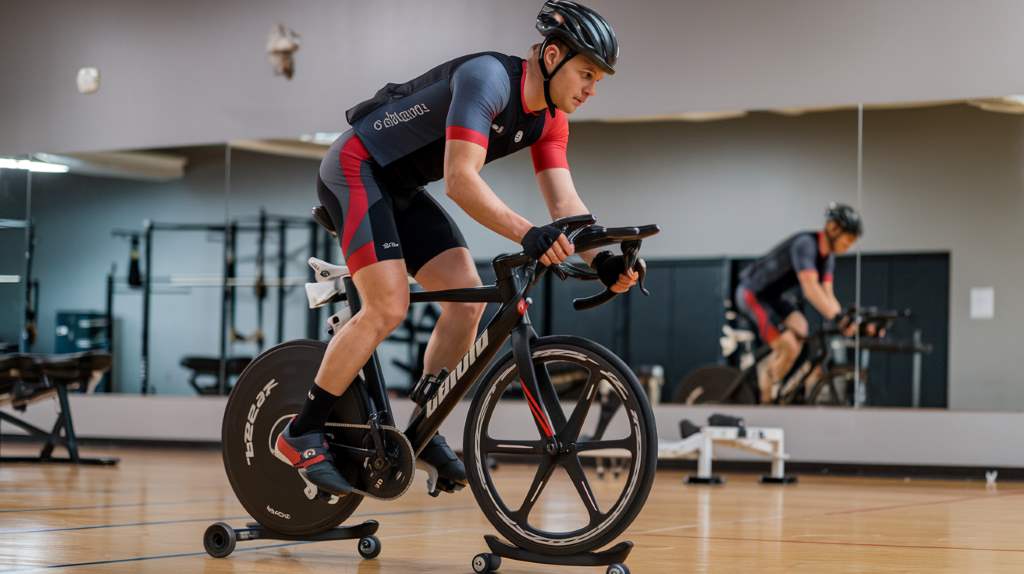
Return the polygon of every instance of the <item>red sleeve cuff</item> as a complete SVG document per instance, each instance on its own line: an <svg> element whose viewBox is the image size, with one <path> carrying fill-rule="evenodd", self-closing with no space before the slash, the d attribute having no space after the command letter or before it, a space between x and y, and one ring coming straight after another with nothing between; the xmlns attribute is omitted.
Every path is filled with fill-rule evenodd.
<svg viewBox="0 0 1024 574"><path fill-rule="evenodd" d="M535 174L545 170L555 168L562 168L569 169L568 162L563 159L549 158L545 158L540 160L534 160L534 166Z"/></svg>
<svg viewBox="0 0 1024 574"><path fill-rule="evenodd" d="M488 136L472 129L459 126L448 126L446 129L446 139L451 140L458 140L467 141L479 145L487 150L489 140Z"/></svg>
<svg viewBox="0 0 1024 574"><path fill-rule="evenodd" d="M535 174L547 169L556 168L563 168L568 169L569 167L564 147L560 149L555 146L534 144L531 148L531 154L534 166Z"/></svg>
<svg viewBox="0 0 1024 574"><path fill-rule="evenodd" d="M833 283L833 275L831 274L826 274L823 279L821 283Z"/></svg>

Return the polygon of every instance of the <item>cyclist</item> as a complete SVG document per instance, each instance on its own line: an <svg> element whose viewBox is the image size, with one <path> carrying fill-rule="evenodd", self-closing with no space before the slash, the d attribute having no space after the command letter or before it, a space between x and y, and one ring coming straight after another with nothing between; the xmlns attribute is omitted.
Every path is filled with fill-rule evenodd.
<svg viewBox="0 0 1024 574"><path fill-rule="evenodd" d="M823 230L799 232L776 246L767 254L743 269L735 294L735 302L739 310L755 322L762 340L773 348L772 357L762 363L767 366L757 372L762 404L772 401L772 388L785 377L798 357L808 334L808 322L802 311L802 299L808 301L826 320L834 320L843 310L833 291L835 256L845 254L864 232L860 215L850 206L832 202L826 209L826 221ZM852 336L855 326L845 326L845 334ZM794 292L799 285L799 296Z"/></svg>
<svg viewBox="0 0 1024 574"><path fill-rule="evenodd" d="M537 17L536 27L545 39L531 48L527 59L496 53L474 54L451 60L402 85L388 84L373 97L345 112L352 127L332 144L319 169L318 196L339 232L340 245L363 306L333 337L302 409L279 436L276 446L308 480L333 495L352 491L333 463L324 437L324 425L337 398L342 395L381 341L404 320L409 303L407 274L428 290L474 287L481 283L463 236L445 210L425 192L423 185L444 178L447 195L477 222L522 246L524 251L545 265L559 264L574 253L574 246L553 225L534 225L507 206L478 174L484 164L529 146L540 192L553 219L588 213L573 184L566 157L569 115L595 94L597 82L614 71L619 49L613 27L596 12L569 0L547 0ZM442 312L426 348L424 378L455 367L474 340L484 304L470 303L441 303ZM450 492L466 485L465 466L438 434L420 454L420 459L438 470L440 488ZM622 256L606 252L578 254L598 272L604 284L620 294L635 284L638 275L626 269Z"/></svg>

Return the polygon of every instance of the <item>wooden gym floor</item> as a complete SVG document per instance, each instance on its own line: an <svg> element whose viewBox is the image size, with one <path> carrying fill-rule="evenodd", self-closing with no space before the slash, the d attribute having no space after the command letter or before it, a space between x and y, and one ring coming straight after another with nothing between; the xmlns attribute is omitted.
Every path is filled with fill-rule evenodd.
<svg viewBox="0 0 1024 574"><path fill-rule="evenodd" d="M207 557L200 537L208 524L221 519L242 527L248 518L234 498L222 469L219 453L210 449L103 449L85 448L86 455L108 454L123 457L119 467L73 467L53 465L7 464L0 467L0 572L28 572L55 569L74 572L273 573L438 573L469 572L472 555L486 549L481 536L493 532L467 490L435 499L426 495L422 478L404 498L392 503L365 501L356 517L379 519L383 553L375 561L360 560L353 541L290 543L275 541L240 542L234 554L225 560ZM983 482L912 481L804 476L796 486L760 486L753 475L732 475L724 487L682 486L683 473L662 471L647 506L625 537L637 543L628 564L634 573L663 572L812 573L835 572L1024 573L1024 485L1009 484L987 489ZM604 568L557 568L505 561L500 572L604 572ZM529 480L525 469L504 464L498 472L502 482L512 488ZM569 493L570 485L552 485L553 504L541 507L558 521L560 488ZM4 445L4 455L29 449ZM602 483L591 477L599 492Z"/></svg>

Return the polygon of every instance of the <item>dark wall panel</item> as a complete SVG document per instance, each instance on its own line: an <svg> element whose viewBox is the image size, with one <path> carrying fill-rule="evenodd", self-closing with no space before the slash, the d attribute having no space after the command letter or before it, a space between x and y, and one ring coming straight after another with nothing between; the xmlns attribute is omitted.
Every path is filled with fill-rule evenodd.
<svg viewBox="0 0 1024 574"><path fill-rule="evenodd" d="M652 295L646 298L636 289L596 309L578 312L571 307L572 298L590 296L603 288L597 282L561 281L549 275L550 286L540 285L533 293L532 319L539 333L573 334L593 339L622 357L633 367L656 364L665 368L666 396L683 377L698 367L722 361L719 339L724 321L724 300L731 297L737 271L751 261L747 259L650 260L646 284ZM890 337L909 342L915 329L921 329L924 342L934 345L934 352L922 358L921 406L943 407L947 405L949 302L949 254L863 255L861 298L864 307L913 310L913 320L898 322ZM869 362L868 404L879 406L908 406L912 404L912 355L872 352ZM837 297L844 307L855 304L857 284L856 257L848 256L837 259L835 287ZM812 329L817 329L822 319L809 305L805 305ZM488 263L478 264L484 283L494 281ZM550 314L550 332L544 318Z"/></svg>

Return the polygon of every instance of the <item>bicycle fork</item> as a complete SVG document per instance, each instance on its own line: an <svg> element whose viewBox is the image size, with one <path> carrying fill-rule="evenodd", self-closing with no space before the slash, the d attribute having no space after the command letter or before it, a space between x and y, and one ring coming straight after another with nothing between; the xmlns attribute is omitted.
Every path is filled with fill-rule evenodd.
<svg viewBox="0 0 1024 574"><path fill-rule="evenodd" d="M558 397L549 379L546 370L539 375L534 367L531 346L536 336L528 317L524 312L523 318L511 333L513 354L520 377L520 382L527 403L538 431L546 442L545 451L551 455L559 454L563 446L560 442L556 432L566 425L565 416L560 406ZM557 407L549 410L546 405L553 405ZM542 378L544 384L540 384L538 377Z"/></svg>

